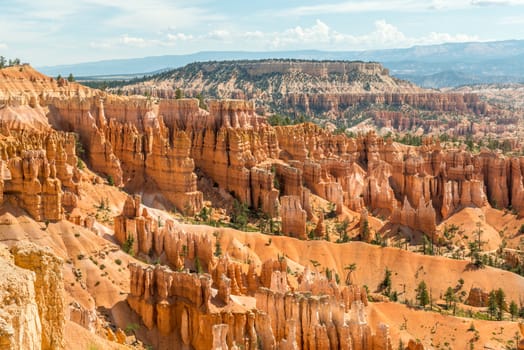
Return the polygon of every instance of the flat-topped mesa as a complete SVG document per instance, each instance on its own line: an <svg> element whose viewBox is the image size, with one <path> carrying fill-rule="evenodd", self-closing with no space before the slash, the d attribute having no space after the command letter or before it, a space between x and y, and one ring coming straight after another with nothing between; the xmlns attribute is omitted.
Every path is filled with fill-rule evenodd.
<svg viewBox="0 0 524 350"><path fill-rule="evenodd" d="M389 71L380 64L372 62L321 61L282 60L272 60L270 61L263 61L241 62L237 63L239 67L246 70L247 74L254 76L258 76L273 73L287 74L285 73L297 74L301 73L321 78L326 78L331 74L347 75L356 72L369 75L380 75L389 76Z"/></svg>
<svg viewBox="0 0 524 350"><path fill-rule="evenodd" d="M378 63L334 61L291 60L274 59L270 60L207 62L197 62L174 70L154 80L124 87L126 93L143 93L147 91L158 97L172 97L179 88L189 96L203 95L207 97L225 99L234 98L251 99L263 104L263 108L268 106L287 107L285 101L289 95L303 96L329 93L366 94L383 91L404 92L420 92L424 91L413 84L390 76L388 70Z"/></svg>

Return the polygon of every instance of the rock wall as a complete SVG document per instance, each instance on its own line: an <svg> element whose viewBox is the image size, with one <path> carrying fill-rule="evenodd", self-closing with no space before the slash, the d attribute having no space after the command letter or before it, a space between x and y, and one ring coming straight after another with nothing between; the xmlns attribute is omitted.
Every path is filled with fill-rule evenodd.
<svg viewBox="0 0 524 350"><path fill-rule="evenodd" d="M255 295L256 309L249 310L222 303L222 290L218 290L215 298L211 288L212 282L210 276L171 271L164 266L144 266L130 264L131 290L127 300L130 306L141 318L147 328L159 331L159 337L153 341L159 349L166 349L174 346L191 347L196 349L231 348L235 346L251 349L272 349L276 348L293 349L392 349L387 325L379 325L377 334L373 334L366 320L364 305L360 300L353 300L350 309L350 317L345 316L346 307L334 297L314 295L310 292L304 293L283 293L265 288L259 289Z"/></svg>
<svg viewBox="0 0 524 350"><path fill-rule="evenodd" d="M197 257L204 270L209 271L209 265L213 263L213 244L207 236L194 233L188 233L183 230L171 220L164 221L160 218L151 216L145 208L140 207L141 199L140 195L128 196L124 204L122 214L114 218L114 236L121 245L127 243L134 254L145 256L153 256L162 257L170 264L178 269L189 268L195 271Z"/></svg>
<svg viewBox="0 0 524 350"><path fill-rule="evenodd" d="M1 307L0 318L0 347L7 350L28 349L41 349L42 341L42 327L38 313L38 308L34 286L36 278L35 274L31 271L15 266L10 256L8 260L0 258L0 266L2 273L0 277L0 303Z"/></svg>
<svg viewBox="0 0 524 350"><path fill-rule="evenodd" d="M85 148L88 165L131 192L158 194L152 201L165 207L173 206L190 215L202 209L203 195L198 189L194 169L198 168L220 188L254 209L260 209L271 217L281 216L284 209L285 230L303 236L302 222L303 210L309 220L315 220L309 204L309 191L333 203L340 214L344 206L357 212L367 207L371 214L391 217L394 222L430 233L436 224L466 206L481 207L489 204L501 208L511 207L524 214L523 158L512 158L484 150L475 155L462 149L442 150L437 141L426 139L421 147L409 147L384 140L372 133L352 138L333 134L312 124L272 128L256 113L254 103L241 100L207 100L207 110L200 109L198 99L158 100L149 98L116 96L45 77L25 66L20 71L10 70L2 76L2 101L12 109L31 110L32 119L41 121L41 127L33 127L17 113L5 120L14 129L4 133L26 133L20 143L29 142L31 147L21 147L11 144L0 151L11 173L4 181L4 195L18 198L21 205L39 220L57 220L63 217L64 208L69 212L75 204L75 143L72 136L53 136L43 143L35 130L55 129L76 132ZM365 103L411 106L422 110L482 114L489 112L489 107L474 94L443 94L409 89L405 92L384 93L288 94L284 100L307 109L343 109ZM274 70L321 76L327 74L353 74L388 75L374 64L311 63L279 62ZM408 126L402 115L384 113L380 116L403 128ZM269 68L265 64L246 65L251 74L256 77ZM280 204L280 196L299 196L292 204L287 198L285 209Z"/></svg>
<svg viewBox="0 0 524 350"><path fill-rule="evenodd" d="M285 97L284 106L290 108L296 108L308 114L317 113L322 113L332 111L338 115L348 108L368 104L373 104L393 106L409 105L416 109L438 111L483 114L489 111L489 107L487 103L481 101L478 95L472 94L450 93L412 92L403 93L401 92L390 92L382 93L329 93L315 94L295 93L289 94Z"/></svg>
<svg viewBox="0 0 524 350"><path fill-rule="evenodd" d="M78 194L78 184L79 178L78 159L75 153L75 139L73 134L58 132L50 132L46 134L40 134L12 133L11 138L0 139L0 154L3 159L2 166L2 196L4 200L9 200L23 208L37 221L56 221L64 218L64 213L70 212L74 207L74 203ZM64 198L69 199L64 203Z"/></svg>
<svg viewBox="0 0 524 350"><path fill-rule="evenodd" d="M301 198L297 196L282 196L281 201L282 232L285 236L286 235L301 239L307 239L306 226L306 222L307 216L306 211L302 209L301 202Z"/></svg>
<svg viewBox="0 0 524 350"><path fill-rule="evenodd" d="M65 313L64 286L62 271L62 261L58 258L47 248L43 248L22 240L12 247L10 254L5 246L1 246L0 263L3 272L0 278L0 303L2 307L0 314L0 344L2 349L38 349L51 350L64 348Z"/></svg>
<svg viewBox="0 0 524 350"><path fill-rule="evenodd" d="M64 282L62 272L62 267L63 261L54 255L49 248L42 248L28 242L19 242L11 250L13 255L15 264L20 267L34 272L36 276L34 285L36 302L38 306L38 313L42 327L42 349L64 349L65 315L65 295Z"/></svg>
<svg viewBox="0 0 524 350"><path fill-rule="evenodd" d="M435 231L436 224L464 207L482 207L489 204L499 208L511 206L520 212L523 207L521 191L523 182L522 167L522 158L510 158L485 150L476 155L461 149L442 150L438 141L427 138L421 147L412 148L386 141L372 133L354 138L333 135L312 124L301 125L275 128L281 153L280 157L302 171L302 180L293 180L297 183L301 182L315 194L341 207L340 203L355 211L359 211L366 205L374 214L391 215L392 221L429 234Z"/></svg>

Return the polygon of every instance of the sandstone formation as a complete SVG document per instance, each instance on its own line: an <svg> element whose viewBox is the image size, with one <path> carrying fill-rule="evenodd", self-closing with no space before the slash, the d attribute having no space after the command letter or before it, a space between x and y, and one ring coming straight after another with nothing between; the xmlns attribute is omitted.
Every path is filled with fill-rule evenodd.
<svg viewBox="0 0 524 350"><path fill-rule="evenodd" d="M486 112L489 107L486 103L481 101L477 95L471 94L445 94L439 93L417 92L404 93L400 92L389 92L385 93L343 93L335 94L331 93L319 94L311 94L297 93L289 94L285 102L288 107L293 107L303 111L308 115L312 111L319 113L333 111L338 115L346 109L366 104L381 104L393 106L397 106L407 104L415 108L425 110L432 110L448 112L469 112L482 114Z"/></svg>
<svg viewBox="0 0 524 350"><path fill-rule="evenodd" d="M308 191L333 203L336 213L341 214L344 206L357 212L366 207L374 214L389 217L392 221L429 234L433 233L437 224L463 207L482 207L489 203L497 207L511 207L520 212L524 211L521 160L484 151L474 155L462 150L442 150L438 142L428 138L418 149L411 149L380 138L372 133L353 138L332 134L312 124L283 127L270 127L255 112L254 103L238 100L208 101L208 110L200 109L198 99L156 100L137 97L119 97L72 86L64 86L61 93L54 93L41 97L38 105L49 109L47 126L78 133L80 142L84 144L87 163L114 183L134 192L143 193L149 202L175 207L186 214L198 213L202 207L203 195L198 189L194 169L198 167L218 187L254 209L260 209L271 217L282 217L285 232L304 238L303 221L313 219ZM11 152L7 146L4 154L12 177L4 180L4 192L8 197L15 195L32 216L40 220L58 220L75 207L75 156L73 135L67 134L39 143L43 151ZM416 107L446 111L451 110L485 113L485 109L476 97L467 95L455 96L433 93L418 92L416 96L408 94L390 95L369 94L364 97L354 96L342 103L348 106L362 102L407 103ZM296 68L314 76L333 71L337 74L386 74L375 66L306 66L287 63L281 69L287 72ZM31 95L16 101L10 95L3 99L14 108L31 106ZM248 69L256 76L259 69L254 66ZM10 76L3 79L10 82L15 78ZM35 113L43 113L34 104ZM70 96L64 99L66 90Z"/></svg>
<svg viewBox="0 0 524 350"><path fill-rule="evenodd" d="M1 311L0 316L0 344L2 349L10 350L23 349L40 349L42 342L42 326L39 318L34 286L36 277L34 273L16 266L11 261L0 259L2 274L0 280L1 287L0 292Z"/></svg>
<svg viewBox="0 0 524 350"><path fill-rule="evenodd" d="M307 239L306 230L306 212L302 208L300 202L300 198L297 196L282 196L281 199L282 229L283 234L291 236L296 238L303 239Z"/></svg>
<svg viewBox="0 0 524 350"><path fill-rule="evenodd" d="M0 344L3 349L64 349L65 310L63 277L62 272L62 261L53 254L49 249L45 249L25 241L21 241L11 248L11 254L5 254L0 260L3 274L1 280L3 284L0 300L2 300L2 309L0 313Z"/></svg>
<svg viewBox="0 0 524 350"><path fill-rule="evenodd" d="M136 339L160 349L392 349L388 325L371 325L366 321L367 289L356 284L350 270L344 284L340 284L340 256L322 257L324 266L314 260L316 252L324 250L344 252L352 247L322 242L298 242L292 238L307 239L306 226L316 238L326 237L335 223L351 217L350 233L372 242L378 225L404 226L431 236L438 235L437 226L464 208L506 208L524 214L524 158L481 149L478 153L466 151L466 147L442 146L436 138L423 138L421 146L407 146L369 132L350 137L310 123L271 127L254 103L241 100L207 100L189 99L159 100L155 98L116 96L38 74L26 66L0 71L0 204L4 204L0 226L52 246L67 262L66 269L51 250L5 238L12 245L11 252L0 247L0 267L5 273L0 279L0 348L57 349L67 347L64 335L68 311L69 320L120 344L131 343L122 329L121 301L125 301L140 320ZM300 63L289 61L274 65L244 64L242 74L265 79L275 70L280 74L323 79L335 76L348 80L337 93L298 91L270 79L267 95L281 94L283 106L334 117L367 104L381 105L393 110L377 112L371 117L390 129L426 131L440 126L422 114L412 119L418 109L491 117L497 112L475 95L429 93L391 78L380 64ZM246 234L221 227L235 198L251 210L249 228L264 220L281 223L284 237L261 237L258 233ZM121 214L103 223L95 221L88 195L95 185L108 191L112 207L123 205ZM157 209L172 209L190 216L198 215L200 222L218 224L216 229L178 224L173 215ZM453 121L453 133L486 132L497 126L473 123L465 119ZM288 245L303 244L311 248L311 267L306 265ZM473 287L468 297L469 305L484 307L487 293ZM214 201L227 204L206 222L202 208L216 205ZM112 235L130 257L114 247L100 250L105 238ZM505 257L508 265L517 268L523 260L509 249ZM66 310L62 272L80 283L66 284L70 299ZM91 169L130 195L100 184L102 180ZM84 270L91 276L94 269L100 281L81 277ZM231 97L248 97L236 87ZM380 314L380 306L372 305L373 319ZM381 86L389 84L393 93L380 92ZM114 278L129 268L129 278ZM100 233L98 238L75 224ZM96 314L109 309L106 321ZM421 343L412 342L408 348L423 348ZM25 213L46 225L33 222ZM220 244L229 245L223 253ZM226 93L230 86L219 87Z"/></svg>
<svg viewBox="0 0 524 350"><path fill-rule="evenodd" d="M14 262L17 266L35 272L36 277L34 286L35 288L35 298L38 305L38 312L42 328L42 349L62 349L64 346L63 340L64 336L65 318L64 284L62 273L62 260L54 255L50 249L45 249L28 242L20 242L12 248L12 253L14 258Z"/></svg>
<svg viewBox="0 0 524 350"><path fill-rule="evenodd" d="M265 288L259 289L256 294L256 309L249 310L240 308L233 309L226 304L225 308L218 309L210 303L213 294L211 277L205 273L201 275L184 272L175 272L161 266L149 267L130 265L131 281L131 292L128 298L128 302L132 309L139 314L146 327L158 329L161 335L157 346L162 349L175 343L199 349L243 347L247 349L270 349L276 347L293 348L314 349L392 349L387 325L379 325L377 334L372 334L371 329L367 324L363 303L359 300L351 300L350 315L349 322L345 315L346 307L337 302L337 296L318 296L312 291L305 293L283 293ZM205 323L207 332L198 331ZM218 297L222 298L223 292L219 291Z"/></svg>
<svg viewBox="0 0 524 350"><path fill-rule="evenodd" d="M472 287L470 290L466 303L469 305L477 307L484 307L488 306L489 292L477 287Z"/></svg>
<svg viewBox="0 0 524 350"><path fill-rule="evenodd" d="M136 195L134 196L128 196L124 204L122 215L115 217L115 237L120 244L129 244L129 251L140 256L162 256L173 266L178 269L191 268L194 272L196 268L197 259L204 269L208 271L208 265L212 262L213 258L212 244L210 240L207 236L183 232L171 219L164 222L159 218L152 217L146 209L140 209L141 196Z"/></svg>
<svg viewBox="0 0 524 350"><path fill-rule="evenodd" d="M24 133L14 134L0 143L0 151L6 162L2 164L3 190L3 200L15 202L37 220L57 221L64 217L64 211L68 212L72 210L71 201L75 202L78 192L77 186L78 178L78 161L75 151L75 139L73 134L58 132L51 132L47 134L28 135ZM63 198L69 199L64 203Z"/></svg>

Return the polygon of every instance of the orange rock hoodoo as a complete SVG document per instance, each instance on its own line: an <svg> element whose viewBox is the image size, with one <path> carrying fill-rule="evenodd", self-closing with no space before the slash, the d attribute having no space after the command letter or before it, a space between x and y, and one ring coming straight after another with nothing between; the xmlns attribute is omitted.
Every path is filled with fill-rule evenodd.
<svg viewBox="0 0 524 350"><path fill-rule="evenodd" d="M292 107L297 107L308 114L313 110L318 112L337 111L342 110L352 106L356 106L364 104L384 104L392 106L398 106L406 104L418 109L448 112L470 112L480 114L484 114L489 108L488 104L480 100L478 96L474 94L456 94L416 92L414 93L346 93L332 94L328 93L318 94L311 94L293 93L288 95L285 101L285 105Z"/></svg>
<svg viewBox="0 0 524 350"><path fill-rule="evenodd" d="M113 178L114 182L145 193L157 190L180 210L192 213L199 211L202 205L203 196L196 186L195 166L199 168L219 186L254 208L260 208L271 216L292 213L284 216L286 231L304 238L304 211L309 219L313 216L309 203L309 191L335 204L338 212L345 206L358 212L365 206L373 210L385 210L393 221L430 233L438 221L464 206L482 206L489 202L500 207L511 206L520 212L524 210L522 171L524 161L519 158L509 158L489 152L474 155L462 150L442 151L437 143L427 140L423 146L415 149L384 141L372 134L353 139L331 134L311 124L283 127L269 127L255 114L253 104L242 101L218 101L210 103L209 112L199 109L197 100L161 101L158 106L147 100L106 96L102 103L99 96L65 100L50 98L50 123L65 130L76 130L85 146L88 161ZM22 202L35 218L55 220L61 217L61 192L74 193L76 159L73 137L54 137L38 145L47 153L10 151L7 144L4 152L11 175L4 178L4 191L7 196L18 193L25 186ZM282 209L279 195L292 196L294 204L284 198L286 206Z"/></svg>
<svg viewBox="0 0 524 350"><path fill-rule="evenodd" d="M255 294L256 308L249 309L233 304L223 303L224 307L217 307L224 295L221 284L217 292L213 289L211 275L182 272L175 272L164 266L146 267L133 264L130 268L131 278L131 291L127 300L132 309L139 315L148 329L157 329L160 335L157 340L159 349L168 348L174 344L182 344L198 349L212 349L214 344L226 342L229 347L240 346L246 349L270 349L276 346L280 348L337 349L392 349L387 325L379 325L376 334L372 334L371 329L367 324L363 301L368 302L365 292L353 287L340 288L333 283L332 294L317 294L327 281L321 279L313 280L308 290L292 292L284 292L261 287ZM348 310L350 314L349 321L344 315ZM215 327L221 327L221 331L217 333Z"/></svg>
<svg viewBox="0 0 524 350"><path fill-rule="evenodd" d="M61 220L64 216L64 208L68 211L72 210L71 202L75 203L78 193L77 185L78 177L77 158L75 152L75 139L73 134L57 132L51 132L47 134L36 134L29 137L24 133L12 133L11 137L0 142L0 151L3 159L1 169L2 176L3 200L13 202L26 210L34 219L43 221L47 220L52 221Z"/></svg>
<svg viewBox="0 0 524 350"><path fill-rule="evenodd" d="M233 261L227 256L215 257L210 250L213 245L202 235L185 232L170 221L160 228L145 210L140 210L140 196L129 196L125 202L121 216L115 218L115 236L121 243L131 236L136 251L144 255L165 257L164 262L184 272L176 272L163 265L151 266L130 265L131 291L127 301L148 328L159 332L157 347L166 349L173 344L183 344L199 349L207 349L222 342L224 337L228 346L242 346L247 349L256 349L259 343L263 348L284 347L297 343L300 348L319 349L372 349L374 345L384 349L391 349L387 325L379 326L377 334L373 335L366 321L363 306L368 304L365 289L353 285L340 287L334 280L329 280L322 274L307 269L301 274L299 286L292 287L289 283L286 259L264 261L257 274L254 263L243 264ZM256 308L250 309L231 302L233 295L254 298ZM352 313L349 320L343 315L348 312ZM212 325L213 332L201 330L204 325L208 331ZM197 273L201 269L209 273Z"/></svg>
<svg viewBox="0 0 524 350"><path fill-rule="evenodd" d="M7 119L13 130L33 130L18 117L17 110L30 108L38 115L45 113L50 125L60 130L77 132L84 146L88 163L94 170L110 176L115 184L125 186L130 192L142 192L149 202L166 206L173 205L179 210L191 214L199 211L203 204L203 194L198 190L194 168L198 168L219 187L254 209L260 209L272 217L282 216L284 231L301 238L306 236L304 221L314 217L309 201L312 193L332 202L339 214L344 206L358 212L365 207L373 213L390 216L392 221L429 233L434 232L436 224L464 206L482 207L488 203L524 212L523 177L524 158L509 158L485 151L475 155L462 150L442 151L437 143L427 139L422 147L414 148L385 141L373 134L352 138L332 134L312 124L273 128L256 115L253 103L239 100L209 101L209 111L200 109L196 99L166 100L157 101L136 97L119 97L63 83L49 92L42 91L38 98L24 92L25 86L18 87L21 97L4 94L2 99L10 108L11 117ZM16 197L35 218L55 220L62 217L63 207L71 211L75 204L76 157L73 137L53 132L46 142L40 135L35 143L22 134L16 137L22 142L4 143L4 197ZM393 103L404 101L427 108L466 110L482 113L482 103L474 96L451 97L432 93L421 93L416 98L411 95L388 95L370 94L366 97ZM32 78L34 87L47 84L41 75ZM364 97L354 96L344 103L356 103ZM7 76L5 80L19 85L13 77ZM45 149L45 153L32 150Z"/></svg>

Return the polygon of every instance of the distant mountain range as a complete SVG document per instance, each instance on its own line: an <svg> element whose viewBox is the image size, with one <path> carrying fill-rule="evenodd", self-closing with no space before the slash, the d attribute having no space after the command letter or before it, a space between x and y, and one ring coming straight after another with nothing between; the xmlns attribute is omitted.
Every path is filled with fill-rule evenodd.
<svg viewBox="0 0 524 350"><path fill-rule="evenodd" d="M512 40L508 41L455 43L425 46L416 46L409 48L366 51L317 51L313 50L295 51L247 52L240 51L202 52L185 55L173 55L100 61L58 66L39 67L39 70L51 76L72 74L78 77L91 77L104 76L108 79L149 74L163 70L177 68L195 62L234 60L247 60L277 58L287 59L373 61L381 63L388 68L393 76L409 80L423 87L439 88L448 86L453 87L469 84L524 82L524 40Z"/></svg>

